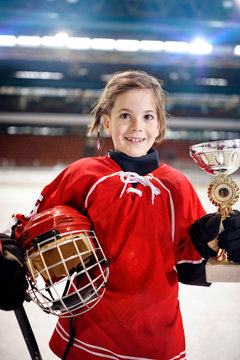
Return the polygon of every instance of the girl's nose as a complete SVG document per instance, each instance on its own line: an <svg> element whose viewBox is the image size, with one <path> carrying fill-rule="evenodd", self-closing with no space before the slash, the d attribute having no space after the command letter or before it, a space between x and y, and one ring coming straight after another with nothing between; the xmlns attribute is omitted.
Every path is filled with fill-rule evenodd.
<svg viewBox="0 0 240 360"><path fill-rule="evenodd" d="M137 118L135 118L132 120L131 127L131 131L134 132L134 131L137 132L142 132L142 124L141 119Z"/></svg>

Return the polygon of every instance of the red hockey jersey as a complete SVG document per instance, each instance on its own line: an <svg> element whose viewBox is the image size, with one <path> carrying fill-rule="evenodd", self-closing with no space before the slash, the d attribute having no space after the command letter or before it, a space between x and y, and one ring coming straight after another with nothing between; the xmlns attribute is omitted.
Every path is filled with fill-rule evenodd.
<svg viewBox="0 0 240 360"><path fill-rule="evenodd" d="M187 263L200 264L203 260L192 244L189 233L191 224L205 212L192 186L184 175L166 164L162 164L148 175L140 176L135 173L122 171L119 165L108 156L93 158L87 158L77 161L64 170L54 181L44 188L40 201L35 211L39 212L56 205L63 204L73 206L80 212L88 216L92 222L97 236L109 263L110 274L106 291L102 299L93 309L73 319L74 339L67 360L115 359L135 359L182 360L186 358L184 334L178 298L178 281L177 264ZM69 341L70 326L69 318L59 320L50 342L51 349L61 358ZM131 186L134 182L138 186Z"/></svg>

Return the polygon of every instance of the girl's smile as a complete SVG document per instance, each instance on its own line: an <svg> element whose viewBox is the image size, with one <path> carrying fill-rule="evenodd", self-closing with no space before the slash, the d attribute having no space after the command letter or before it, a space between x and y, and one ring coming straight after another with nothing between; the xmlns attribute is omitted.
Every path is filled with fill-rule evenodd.
<svg viewBox="0 0 240 360"><path fill-rule="evenodd" d="M132 138L126 137L124 138L128 141L135 142L141 142L145 140L144 138Z"/></svg>

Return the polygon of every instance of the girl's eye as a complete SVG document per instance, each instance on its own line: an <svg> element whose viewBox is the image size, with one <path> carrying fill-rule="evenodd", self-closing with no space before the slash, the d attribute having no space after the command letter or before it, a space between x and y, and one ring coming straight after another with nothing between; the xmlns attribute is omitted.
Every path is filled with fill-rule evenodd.
<svg viewBox="0 0 240 360"><path fill-rule="evenodd" d="M146 116L145 114L145 119L148 120L152 120L153 119L153 115L147 114Z"/></svg>
<svg viewBox="0 0 240 360"><path fill-rule="evenodd" d="M119 116L124 119L129 119L130 117L131 116L127 113L124 113Z"/></svg>

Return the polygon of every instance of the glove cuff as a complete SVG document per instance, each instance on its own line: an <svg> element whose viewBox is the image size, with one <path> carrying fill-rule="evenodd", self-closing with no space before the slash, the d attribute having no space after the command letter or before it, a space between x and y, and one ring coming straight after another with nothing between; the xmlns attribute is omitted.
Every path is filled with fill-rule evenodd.
<svg viewBox="0 0 240 360"><path fill-rule="evenodd" d="M216 257L217 252L207 244L218 236L219 229L221 221L221 216L214 214L208 214L195 221L191 228L191 239L197 250L206 260L210 257Z"/></svg>

